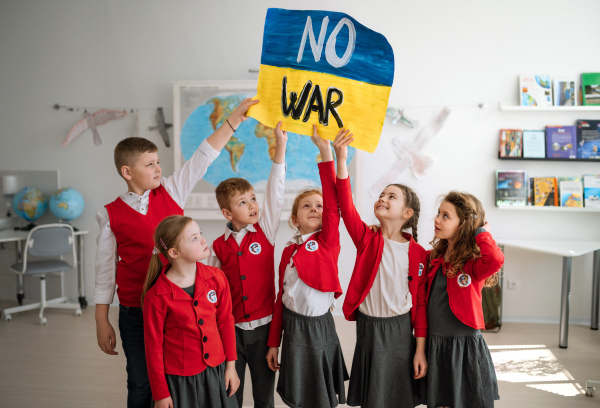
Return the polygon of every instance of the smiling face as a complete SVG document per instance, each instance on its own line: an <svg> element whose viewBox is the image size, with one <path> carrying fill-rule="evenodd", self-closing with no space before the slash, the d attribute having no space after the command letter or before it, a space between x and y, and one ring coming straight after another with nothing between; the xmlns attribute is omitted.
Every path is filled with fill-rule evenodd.
<svg viewBox="0 0 600 408"><path fill-rule="evenodd" d="M303 235L315 232L322 228L323 199L320 194L314 193L301 198L299 202L297 213L295 216L292 216L292 224L298 228L301 235Z"/></svg>
<svg viewBox="0 0 600 408"><path fill-rule="evenodd" d="M229 199L229 209L222 209L222 212L225 218L231 221L234 231L238 231L249 224L254 224L258 222L259 210L259 206L253 188L243 193L237 192Z"/></svg>
<svg viewBox="0 0 600 408"><path fill-rule="evenodd" d="M122 172L123 176L126 180L129 186L129 190L141 196L146 190L154 189L160 186L162 171L157 152L145 152L140 154L133 166L122 166Z"/></svg>
<svg viewBox="0 0 600 408"><path fill-rule="evenodd" d="M180 236L175 249L179 259L187 263L194 263L206 258L211 254L207 242L202 235L201 229L195 221L192 221L187 223Z"/></svg>
<svg viewBox="0 0 600 408"><path fill-rule="evenodd" d="M446 200L441 202L438 212L434 222L435 232L435 237L439 239L446 239L452 246L456 239L460 222L455 206Z"/></svg>
<svg viewBox="0 0 600 408"><path fill-rule="evenodd" d="M388 221L401 219L406 216L405 211L410 210L404 206L405 200L404 193L401 188L393 185L389 185L384 189L379 198L374 204L374 212L376 217L382 224Z"/></svg>

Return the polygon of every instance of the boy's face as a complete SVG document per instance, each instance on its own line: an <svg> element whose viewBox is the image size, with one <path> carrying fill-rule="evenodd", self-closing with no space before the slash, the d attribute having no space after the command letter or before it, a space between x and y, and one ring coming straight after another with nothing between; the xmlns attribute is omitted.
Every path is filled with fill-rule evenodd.
<svg viewBox="0 0 600 408"><path fill-rule="evenodd" d="M237 192L229 199L229 210L223 208L222 212L225 217L232 222L235 231L237 231L249 224L254 224L258 222L259 208L253 188L245 192Z"/></svg>
<svg viewBox="0 0 600 408"><path fill-rule="evenodd" d="M157 152L144 152L139 155L137 160L133 166L123 166L123 177L127 180L131 190L141 196L145 191L159 187L161 181L162 171Z"/></svg>

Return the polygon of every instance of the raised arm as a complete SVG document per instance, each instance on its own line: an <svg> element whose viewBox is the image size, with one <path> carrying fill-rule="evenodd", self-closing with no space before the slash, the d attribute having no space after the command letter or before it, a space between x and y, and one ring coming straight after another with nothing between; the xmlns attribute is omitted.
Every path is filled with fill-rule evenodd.
<svg viewBox="0 0 600 408"><path fill-rule="evenodd" d="M231 114L227 119L211 136L206 139L213 149L220 151L227 143L242 122L248 119L247 112L250 107L258 103L258 100L252 100L251 97L243 100L240 104Z"/></svg>
<svg viewBox="0 0 600 408"><path fill-rule="evenodd" d="M313 125L313 134L312 139L319 149L321 156L322 162L318 164L323 193L323 204L322 231L319 238L325 242L328 246L333 247L339 246L339 224L340 218L335 181L335 172L333 162L333 156L330 141L321 138L317 131L316 125Z"/></svg>
<svg viewBox="0 0 600 408"><path fill-rule="evenodd" d="M500 248L497 245L491 235L486 228L481 227L477 229L475 238L476 242L480 249L481 257L475 260L472 267L472 278L478 281L482 281L488 278L501 269L504 262L504 255Z"/></svg>

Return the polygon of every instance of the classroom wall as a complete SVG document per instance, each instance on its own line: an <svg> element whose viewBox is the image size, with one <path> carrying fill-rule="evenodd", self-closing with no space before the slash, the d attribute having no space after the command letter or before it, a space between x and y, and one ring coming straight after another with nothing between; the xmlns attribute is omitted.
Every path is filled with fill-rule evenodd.
<svg viewBox="0 0 600 408"><path fill-rule="evenodd" d="M164 107L168 122L172 119L172 80L255 79L258 75L247 71L259 67L265 14L268 7L295 7L290 2L274 1L251 2L242 0L216 1L99 0L91 2L72 1L12 0L0 2L0 170L59 169L61 185L77 188L87 200L84 214L73 224L90 232L85 245L86 296L91 302L94 283L95 238L98 228L93 216L104 205L126 190L113 165L112 152L117 141L137 133L158 144L164 174L173 172L173 148L166 148L157 132L148 132L156 106ZM387 121L376 153L360 155L362 171L359 197L361 212L367 223L375 222L369 188L397 161L390 141L398 136L410 143L445 104L453 107L445 127L422 151L434 161L427 175L419 179L408 169L396 180L412 186L420 195L422 206L418 239L425 247L432 238L437 196L452 189L466 190L478 196L484 204L496 238L540 238L600 240L600 213L576 213L500 211L494 207L494 176L496 169L526 169L533 176L578 176L584 173L600 173L599 163L498 162L497 158L499 128L542 128L547 124L573 124L577 118L600 119L600 114L499 112L498 102L517 103L517 80L519 73L546 73L556 76L598 71L600 56L596 51L600 27L588 18L599 14L600 4L597 0L548 1L512 0L497 2L476 0L444 1L350 1L304 0L301 8L333 10L348 13L365 25L385 35L395 51L396 71L389 102L422 124L417 130ZM505 278L517 281L517 289L504 291L504 319L516 321L558 321L562 259L524 251L506 249ZM98 127L103 144L95 146L89 131L65 148L60 145L72 125L83 117L83 113L52 110L55 103L96 108L138 108L139 126L133 114ZM574 259L570 314L573 322L590 322L592 255ZM339 267L343 288L347 285L353 267L354 247L344 232ZM0 275L0 298L14 299L14 278L3 265ZM223 221L200 222L209 241L223 232ZM277 241L279 253L291 232L283 221ZM0 265L11 264L14 254L10 246L0 253ZM77 292L74 279L67 282L67 292L75 299ZM34 299L38 286L28 282L27 294ZM57 292L56 281L48 283ZM342 310L340 298L336 312Z"/></svg>

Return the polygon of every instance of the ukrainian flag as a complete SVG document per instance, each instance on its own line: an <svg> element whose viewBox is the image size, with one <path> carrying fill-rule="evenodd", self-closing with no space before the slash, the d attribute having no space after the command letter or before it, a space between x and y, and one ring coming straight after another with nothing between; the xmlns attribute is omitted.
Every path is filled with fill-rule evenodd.
<svg viewBox="0 0 600 408"><path fill-rule="evenodd" d="M394 74L394 63L393 50L384 36L364 26L346 14L336 12L274 9L269 8L266 17L257 93L257 97L261 102L250 109L248 115L273 129L281 119L284 123L283 129L299 134L312 135L312 125L317 123L320 136L333 140L340 128L350 129L354 135L353 147L369 152L375 151L381 134Z"/></svg>

